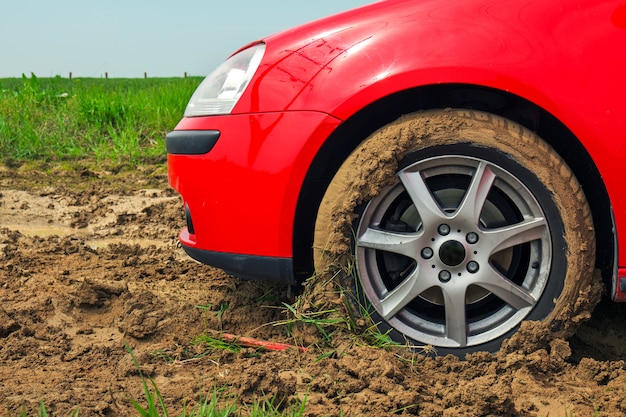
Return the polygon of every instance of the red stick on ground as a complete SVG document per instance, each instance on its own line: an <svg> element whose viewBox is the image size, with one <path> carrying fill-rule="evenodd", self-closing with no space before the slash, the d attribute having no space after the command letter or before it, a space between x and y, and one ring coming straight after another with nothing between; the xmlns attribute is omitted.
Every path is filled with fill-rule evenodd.
<svg viewBox="0 0 626 417"><path fill-rule="evenodd" d="M222 333L222 339L228 342L234 342L242 345L248 347L258 348L262 348L275 351L282 351L286 350L290 348L295 348L305 353L308 350L304 347L298 346L282 343L266 341L256 339L248 337L241 337L226 333Z"/></svg>

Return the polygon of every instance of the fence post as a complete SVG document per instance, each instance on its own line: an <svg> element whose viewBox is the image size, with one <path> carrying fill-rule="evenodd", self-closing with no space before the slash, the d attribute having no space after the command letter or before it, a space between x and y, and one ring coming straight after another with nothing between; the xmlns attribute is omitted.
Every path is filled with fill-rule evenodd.
<svg viewBox="0 0 626 417"><path fill-rule="evenodd" d="M147 72L144 72L144 79L147 79Z"/></svg>
<svg viewBox="0 0 626 417"><path fill-rule="evenodd" d="M69 74L69 78L71 81L72 77L72 73L70 70Z"/></svg>

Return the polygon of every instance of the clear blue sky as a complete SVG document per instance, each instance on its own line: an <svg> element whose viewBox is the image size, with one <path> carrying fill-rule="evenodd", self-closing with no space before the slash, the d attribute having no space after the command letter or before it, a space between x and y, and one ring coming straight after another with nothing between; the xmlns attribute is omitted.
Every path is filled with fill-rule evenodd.
<svg viewBox="0 0 626 417"><path fill-rule="evenodd" d="M230 54L241 46L266 35L330 14L373 2L373 0L325 0L313 1L291 0L183 0L2 0L0 11L0 78L16 77L33 72L40 77L67 76L71 70L74 77L102 77L106 71L110 77L142 77L145 70L152 77L182 76L185 71L191 75L206 75Z"/></svg>

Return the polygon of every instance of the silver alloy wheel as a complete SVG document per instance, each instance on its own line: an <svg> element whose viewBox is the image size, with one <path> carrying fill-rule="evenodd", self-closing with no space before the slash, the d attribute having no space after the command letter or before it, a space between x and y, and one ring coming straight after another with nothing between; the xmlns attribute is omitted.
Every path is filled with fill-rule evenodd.
<svg viewBox="0 0 626 417"><path fill-rule="evenodd" d="M480 158L460 155L431 157L414 163L397 172L397 184L387 187L364 208L356 233L356 268L364 294L380 316L394 328L412 340L441 347L460 348L486 343L504 335L520 323L540 300L548 281L552 259L550 233L546 217L535 197L519 179L495 163Z"/></svg>

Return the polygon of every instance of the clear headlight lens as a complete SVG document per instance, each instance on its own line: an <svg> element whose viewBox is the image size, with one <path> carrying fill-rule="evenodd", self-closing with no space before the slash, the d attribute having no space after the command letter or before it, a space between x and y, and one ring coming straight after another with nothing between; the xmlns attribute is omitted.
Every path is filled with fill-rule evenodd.
<svg viewBox="0 0 626 417"><path fill-rule="evenodd" d="M256 44L232 56L206 77L193 94L185 110L185 117L201 116L230 113L241 96L257 69L265 52L265 44Z"/></svg>

